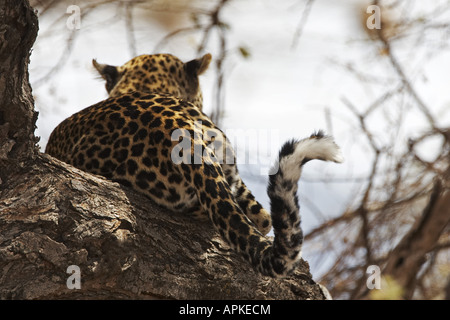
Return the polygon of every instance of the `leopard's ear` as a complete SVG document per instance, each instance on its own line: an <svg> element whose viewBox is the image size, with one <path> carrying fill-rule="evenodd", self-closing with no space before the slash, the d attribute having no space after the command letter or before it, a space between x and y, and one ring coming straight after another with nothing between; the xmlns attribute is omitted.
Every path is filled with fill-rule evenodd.
<svg viewBox="0 0 450 320"><path fill-rule="evenodd" d="M185 68L187 73L191 75L200 75L205 72L208 68L212 58L211 54L207 53L203 57L189 61L189 62L185 63Z"/></svg>
<svg viewBox="0 0 450 320"><path fill-rule="evenodd" d="M112 90L117 83L120 78L120 74L117 67L112 65L102 64L98 63L94 58L92 61L94 68L98 71L101 76L106 82L105 86L108 93Z"/></svg>

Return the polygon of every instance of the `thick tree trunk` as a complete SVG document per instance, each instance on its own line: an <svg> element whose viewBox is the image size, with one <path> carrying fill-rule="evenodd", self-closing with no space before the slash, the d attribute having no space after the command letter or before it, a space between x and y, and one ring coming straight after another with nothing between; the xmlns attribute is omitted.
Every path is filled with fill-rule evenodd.
<svg viewBox="0 0 450 320"><path fill-rule="evenodd" d="M38 26L37 18L27 1L14 1L0 0L0 167L0 183L9 174L23 166L25 161L32 159L37 154L36 141L34 132L37 115L33 107L34 102L28 79L28 66L31 48L37 36Z"/></svg>
<svg viewBox="0 0 450 320"><path fill-rule="evenodd" d="M223 243L209 222L199 222L179 214L175 214L159 207L143 196L104 179L81 171L48 156L37 153L34 129L36 120L27 69L31 47L37 34L37 18L26 1L0 1L0 299L129 298L200 299L324 299L321 288L312 280L307 263L303 262L290 279L278 280L260 276L250 266Z"/></svg>

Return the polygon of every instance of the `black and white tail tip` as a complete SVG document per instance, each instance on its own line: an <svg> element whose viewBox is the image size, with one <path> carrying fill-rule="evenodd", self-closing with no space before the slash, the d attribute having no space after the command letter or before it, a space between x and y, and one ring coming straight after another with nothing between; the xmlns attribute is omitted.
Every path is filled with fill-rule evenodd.
<svg viewBox="0 0 450 320"><path fill-rule="evenodd" d="M316 160L330 161L338 163L342 163L344 159L342 152L338 145L334 142L333 138L324 134L323 131L318 131L317 133L313 133L310 137L302 140L292 140L285 143L281 149L279 155L279 161L278 166L283 172L285 176L289 177L293 180L298 180L300 177L300 173L299 169L302 165L311 160L318 159Z"/></svg>

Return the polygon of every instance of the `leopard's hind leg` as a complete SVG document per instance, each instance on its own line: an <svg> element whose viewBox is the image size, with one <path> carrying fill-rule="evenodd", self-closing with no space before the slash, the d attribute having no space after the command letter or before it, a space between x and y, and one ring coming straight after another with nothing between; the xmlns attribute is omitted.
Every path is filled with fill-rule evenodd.
<svg viewBox="0 0 450 320"><path fill-rule="evenodd" d="M266 210L263 207L255 198L251 191L250 191L242 180L237 169L236 165L224 164L223 167L224 173L228 183L238 204L244 213L256 226L259 231L265 236L270 231L272 226L270 213Z"/></svg>

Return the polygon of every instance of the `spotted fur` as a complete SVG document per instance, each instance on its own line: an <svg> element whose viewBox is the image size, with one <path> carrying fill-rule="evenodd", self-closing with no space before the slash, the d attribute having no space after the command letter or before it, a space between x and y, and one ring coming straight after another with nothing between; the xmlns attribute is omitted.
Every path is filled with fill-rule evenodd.
<svg viewBox="0 0 450 320"><path fill-rule="evenodd" d="M268 194L271 202L271 214L260 205L239 176L233 149L225 135L202 111L202 97L198 78L207 68L211 60L210 54L185 63L170 54L141 55L118 67L93 62L94 66L106 81L106 88L110 97L73 115L58 125L51 134L46 150L48 154L86 171L100 175L143 193L158 204L174 211L192 213L210 220L224 239L262 274L277 277L288 275L295 267L301 256L301 248L303 240L297 195L297 183L304 163L314 159L338 162L342 161L339 148L331 138L320 132L304 140L287 142L281 149L278 159L278 171L269 178ZM182 161L174 161L173 155L180 155L179 145L185 138L192 148L182 150ZM273 242L265 237L273 225L275 237Z"/></svg>

